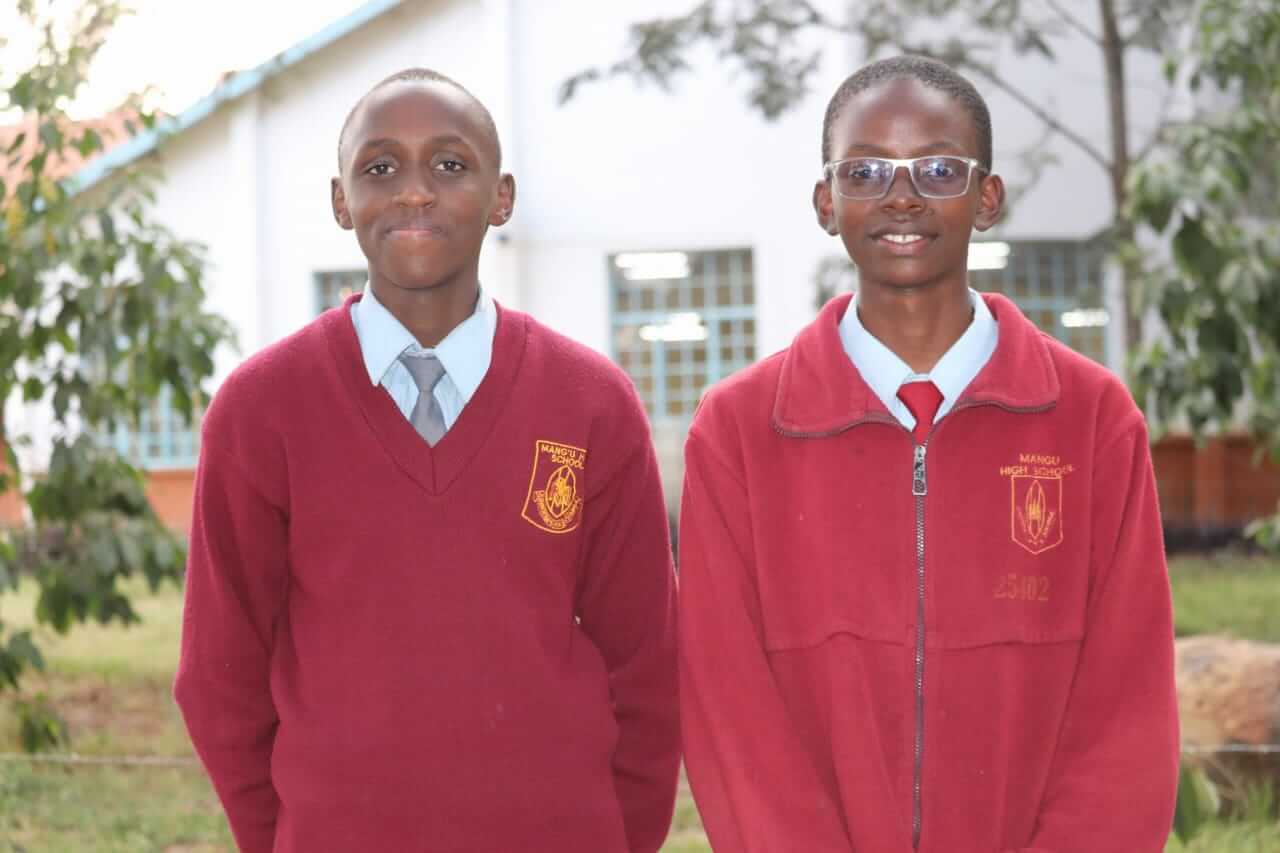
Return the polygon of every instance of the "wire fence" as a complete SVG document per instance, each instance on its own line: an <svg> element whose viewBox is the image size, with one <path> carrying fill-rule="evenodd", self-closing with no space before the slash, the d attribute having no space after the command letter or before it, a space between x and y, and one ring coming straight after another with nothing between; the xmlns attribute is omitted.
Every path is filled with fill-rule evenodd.
<svg viewBox="0 0 1280 853"><path fill-rule="evenodd" d="M200 766L198 761L195 757L165 756L140 756L130 755L108 756L89 756L72 753L0 753L0 762L20 762L54 764L73 766L118 766L183 768Z"/></svg>

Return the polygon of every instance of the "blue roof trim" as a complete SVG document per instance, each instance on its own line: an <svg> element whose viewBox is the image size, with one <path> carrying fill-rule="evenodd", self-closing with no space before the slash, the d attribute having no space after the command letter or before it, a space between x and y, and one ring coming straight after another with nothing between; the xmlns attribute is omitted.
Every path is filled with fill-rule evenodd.
<svg viewBox="0 0 1280 853"><path fill-rule="evenodd" d="M252 69L237 73L220 84L213 91L177 116L158 121L153 128L142 132L91 161L69 179L68 188L74 194L86 191L101 182L117 169L130 164L154 150L164 138L180 133L210 116L223 105L256 89L269 79L399 5L402 0L372 0L358 9Z"/></svg>

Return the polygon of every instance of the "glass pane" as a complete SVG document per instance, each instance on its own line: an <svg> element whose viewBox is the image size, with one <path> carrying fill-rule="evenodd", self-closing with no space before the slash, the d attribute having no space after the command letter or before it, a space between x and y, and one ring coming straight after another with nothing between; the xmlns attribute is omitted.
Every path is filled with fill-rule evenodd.
<svg viewBox="0 0 1280 853"><path fill-rule="evenodd" d="M664 282L662 286L664 291L663 298L663 303L664 307L670 310L675 310L680 308L681 289L677 282Z"/></svg>
<svg viewBox="0 0 1280 853"><path fill-rule="evenodd" d="M660 246L652 250L652 254L683 255L680 267L689 271L679 279L627 280L616 256L610 257L608 268L615 312L632 315L629 323L614 321L614 349L621 367L631 376L651 412L660 417L688 417L706 387L753 360L755 351L756 322L747 314L754 306L756 290L752 275L754 267L751 250L690 251ZM628 260L628 269L636 269L644 259ZM653 258L654 269L664 269L661 261ZM640 331L653 340L642 340ZM697 320L685 316L692 312Z"/></svg>

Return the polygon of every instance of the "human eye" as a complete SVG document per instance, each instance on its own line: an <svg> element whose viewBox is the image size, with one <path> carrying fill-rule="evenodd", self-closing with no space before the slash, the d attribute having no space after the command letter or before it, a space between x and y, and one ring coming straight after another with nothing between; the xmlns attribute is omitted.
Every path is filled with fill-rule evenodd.
<svg viewBox="0 0 1280 853"><path fill-rule="evenodd" d="M391 163L384 161L376 161L365 168L364 173L379 177L390 175L395 170Z"/></svg>
<svg viewBox="0 0 1280 853"><path fill-rule="evenodd" d="M466 171L468 167L464 160L454 156L445 156L440 158L434 163L433 168L439 171L452 174L460 174Z"/></svg>
<svg viewBox="0 0 1280 853"><path fill-rule="evenodd" d="M856 159L845 161L839 171L841 179L851 183L874 182L881 178L884 170L881 161L873 159Z"/></svg>
<svg viewBox="0 0 1280 853"><path fill-rule="evenodd" d="M918 168L920 173L931 178L942 179L954 177L960 172L961 164L952 158L931 158L921 162Z"/></svg>

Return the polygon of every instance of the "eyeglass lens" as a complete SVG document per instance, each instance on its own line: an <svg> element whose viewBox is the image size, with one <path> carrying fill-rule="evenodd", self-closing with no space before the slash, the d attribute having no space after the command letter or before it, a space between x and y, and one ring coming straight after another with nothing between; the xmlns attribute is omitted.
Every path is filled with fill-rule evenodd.
<svg viewBox="0 0 1280 853"><path fill-rule="evenodd" d="M914 159L909 170L916 191L922 196L944 198L962 195L968 187L970 167L966 160L953 157L938 156ZM839 162L834 171L836 187L840 194L852 199L870 199L883 197L892 183L896 169L894 162L878 158L856 158Z"/></svg>

